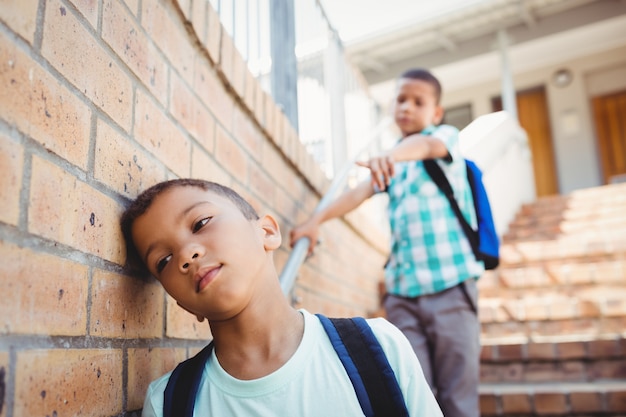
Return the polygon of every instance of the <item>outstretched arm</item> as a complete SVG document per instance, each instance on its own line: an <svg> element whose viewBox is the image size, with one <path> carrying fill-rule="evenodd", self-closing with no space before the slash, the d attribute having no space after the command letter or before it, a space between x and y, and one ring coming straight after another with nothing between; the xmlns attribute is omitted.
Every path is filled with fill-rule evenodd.
<svg viewBox="0 0 626 417"><path fill-rule="evenodd" d="M325 208L315 213L306 221L292 230L290 234L291 247L295 245L296 241L303 237L308 237L310 242L308 250L309 255L312 253L318 238L320 225L327 220L343 216L357 207L363 202L375 193L370 181L364 181L352 189L348 190L331 203Z"/></svg>
<svg viewBox="0 0 626 417"><path fill-rule="evenodd" d="M374 157L367 161L357 162L358 165L368 168L371 172L371 178L372 184L380 190L384 190L390 182L391 178L395 174L394 167L395 162L441 158L448 156L448 150L443 142L435 137L418 134L414 134L404 138L398 144L388 151L379 156Z"/></svg>

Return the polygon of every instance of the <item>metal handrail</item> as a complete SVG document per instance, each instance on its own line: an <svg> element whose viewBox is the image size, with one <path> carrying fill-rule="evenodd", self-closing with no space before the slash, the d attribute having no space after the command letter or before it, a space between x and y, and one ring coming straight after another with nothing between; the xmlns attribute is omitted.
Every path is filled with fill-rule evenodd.
<svg viewBox="0 0 626 417"><path fill-rule="evenodd" d="M391 117L386 117L381 120L368 137L367 145L362 148L352 159L346 163L338 175L334 176L329 189L322 198L314 211L314 214L326 208L333 200L338 192L343 188L351 170L362 153L371 147L380 137L381 132L391 124ZM309 238L303 237L296 242L290 254L280 275L280 282L283 293L287 295L291 293L297 276L297 272L306 258L307 250L309 246Z"/></svg>

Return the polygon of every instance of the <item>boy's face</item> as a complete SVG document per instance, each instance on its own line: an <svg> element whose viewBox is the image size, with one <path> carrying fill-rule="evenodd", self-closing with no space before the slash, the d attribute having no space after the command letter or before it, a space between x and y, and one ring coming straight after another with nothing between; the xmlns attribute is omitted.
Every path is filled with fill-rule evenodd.
<svg viewBox="0 0 626 417"><path fill-rule="evenodd" d="M398 81L398 83L396 99L394 103L394 116L396 124L404 136L419 132L431 124L438 124L441 120L443 116L443 109L438 105L437 101L435 88L427 81L403 78Z"/></svg>
<svg viewBox="0 0 626 417"><path fill-rule="evenodd" d="M239 209L226 197L192 186L176 186L157 196L146 212L135 220L132 227L132 239L139 253L149 270L161 283L165 289L182 307L201 318L212 320L225 320L237 314L248 304L262 282L261 275L273 271L272 252L280 246L281 240L279 229L273 218L266 216L258 220L247 220Z"/></svg>

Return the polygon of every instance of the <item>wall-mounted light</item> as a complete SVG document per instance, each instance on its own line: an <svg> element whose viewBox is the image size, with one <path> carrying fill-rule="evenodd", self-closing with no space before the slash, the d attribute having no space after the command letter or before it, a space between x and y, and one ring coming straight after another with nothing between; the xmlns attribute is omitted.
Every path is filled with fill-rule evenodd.
<svg viewBox="0 0 626 417"><path fill-rule="evenodd" d="M563 68L556 71L552 76L552 80L553 84L557 87L564 87L570 84L573 78L572 72L569 69Z"/></svg>

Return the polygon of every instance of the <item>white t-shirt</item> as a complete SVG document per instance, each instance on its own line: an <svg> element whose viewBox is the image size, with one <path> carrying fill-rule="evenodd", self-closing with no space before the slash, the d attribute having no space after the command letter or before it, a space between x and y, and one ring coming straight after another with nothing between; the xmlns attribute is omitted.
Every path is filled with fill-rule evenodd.
<svg viewBox="0 0 626 417"><path fill-rule="evenodd" d="M319 319L305 310L300 310L305 319L304 334L301 342L295 353L281 368L266 376L253 380L239 380L224 372L213 351L205 367L195 406L194 417L236 417L247 416L270 417L287 416L310 417L330 417L363 416L354 388ZM406 337L395 327L383 318L367 320L381 345L394 372L404 396L410 416L443 416L425 379L420 365ZM144 405L142 417L162 417L164 391L170 375L169 373L150 383Z"/></svg>

